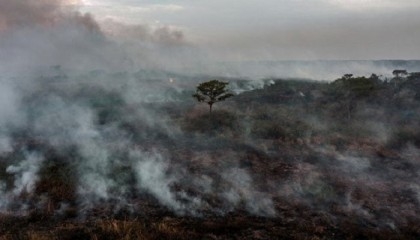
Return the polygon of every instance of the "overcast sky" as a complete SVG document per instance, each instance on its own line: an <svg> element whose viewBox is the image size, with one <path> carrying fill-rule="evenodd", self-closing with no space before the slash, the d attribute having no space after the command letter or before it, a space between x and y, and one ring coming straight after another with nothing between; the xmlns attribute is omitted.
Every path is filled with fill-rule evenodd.
<svg viewBox="0 0 420 240"><path fill-rule="evenodd" d="M91 13L100 21L108 19L127 24L147 24L151 26L169 26L183 31L186 39L195 45L211 49L214 55L236 60L287 59L420 59L420 0L232 0L81 0L83 5L82 11Z"/></svg>

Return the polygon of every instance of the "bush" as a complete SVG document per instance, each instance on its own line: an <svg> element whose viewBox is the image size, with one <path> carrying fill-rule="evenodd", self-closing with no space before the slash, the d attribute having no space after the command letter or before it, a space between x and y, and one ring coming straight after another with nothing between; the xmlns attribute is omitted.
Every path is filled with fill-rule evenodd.
<svg viewBox="0 0 420 240"><path fill-rule="evenodd" d="M251 134L253 137L265 139L297 139L305 136L305 134L308 130L308 126L302 122L298 121L294 122L294 123L282 121L255 121L253 125L251 130Z"/></svg>
<svg viewBox="0 0 420 240"><path fill-rule="evenodd" d="M233 133L237 133L240 129L240 125L237 116L233 113L226 111L215 111L209 115L209 113L196 116L190 117L186 119L184 124L183 129L187 131L208 134L218 134L228 132Z"/></svg>

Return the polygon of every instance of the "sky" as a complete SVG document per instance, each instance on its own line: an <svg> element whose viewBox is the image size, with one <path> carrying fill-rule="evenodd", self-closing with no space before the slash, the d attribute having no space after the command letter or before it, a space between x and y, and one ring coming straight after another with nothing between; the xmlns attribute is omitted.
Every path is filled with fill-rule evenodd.
<svg viewBox="0 0 420 240"><path fill-rule="evenodd" d="M420 59L420 0L254 0L91 0L81 0L81 11L91 13L105 29L108 22L116 22L127 25L146 25L151 28L167 27L181 31L186 42L208 50L216 57L232 60L277 60L362 59Z"/></svg>

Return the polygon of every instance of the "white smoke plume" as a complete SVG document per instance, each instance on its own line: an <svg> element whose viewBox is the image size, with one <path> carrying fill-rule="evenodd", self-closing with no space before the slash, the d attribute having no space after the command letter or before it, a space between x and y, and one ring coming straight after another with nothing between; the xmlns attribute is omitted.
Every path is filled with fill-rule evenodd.
<svg viewBox="0 0 420 240"><path fill-rule="evenodd" d="M24 193L32 193L34 189L36 183L39 179L38 172L42 163L45 159L41 156L39 156L34 153L31 153L26 155L24 160L17 165L12 165L6 168L6 172L10 174L15 175L14 188L12 191L14 195L18 195Z"/></svg>
<svg viewBox="0 0 420 240"><path fill-rule="evenodd" d="M254 189L254 185L251 177L244 169L233 168L223 172L222 176L226 182L232 185L227 191L222 194L226 199L229 203L230 202L234 208L242 203L240 202L244 202L248 211L253 214L264 216L275 216L276 214L272 200L267 194L258 191Z"/></svg>
<svg viewBox="0 0 420 240"><path fill-rule="evenodd" d="M306 201L316 209L318 201L336 200L340 206L365 215L366 209L354 196L356 189L346 189L346 199L336 199L338 194L323 174L330 171L340 176L353 187L364 184L372 191L384 185L377 184L389 174L399 178L398 184L409 183L396 169L386 176L379 171L368 176L376 158L334 148L312 148L313 152L323 157L318 165L299 162L291 179L273 183L272 192L262 190L258 178L262 173L252 172L238 166L246 157L235 154L210 154L199 149L211 149L226 152L223 144L211 137L184 133L179 125L168 116L179 110L176 105L177 100L187 96L191 98L190 91L198 81L211 76L233 77L252 81L239 81L230 85L237 94L275 83L271 80L279 77L308 78L331 80L349 72L364 75L374 72L388 74L395 68L400 67L401 63L365 62L267 62L229 63L216 61L188 42L188 37L179 29L169 26L154 27L146 25L129 26L113 21L97 23L92 16L79 13L73 1L0 0L0 165L3 169L0 185L0 211L9 211L12 202L23 193L30 195L36 194L36 185L43 177L40 172L46 162L58 162L69 167L75 180L76 205L83 211L94 208L103 203L115 203L115 208L134 207L129 199L149 194L161 205L179 214L199 215L207 211L221 215L241 208L254 215L271 217L278 215L273 197L286 196L294 200ZM404 159L413 161L418 158L418 149L409 148ZM172 103L165 111L153 107L163 103ZM419 195L419 186L413 183L409 187ZM417 65L412 63L407 70L415 72ZM377 134L386 143L388 134ZM24 158L14 158L16 153L24 152ZM51 152L58 152L59 159L51 157ZM253 147L258 148L260 143L251 143ZM393 189L398 186L387 182ZM60 206L71 205L63 201Z"/></svg>

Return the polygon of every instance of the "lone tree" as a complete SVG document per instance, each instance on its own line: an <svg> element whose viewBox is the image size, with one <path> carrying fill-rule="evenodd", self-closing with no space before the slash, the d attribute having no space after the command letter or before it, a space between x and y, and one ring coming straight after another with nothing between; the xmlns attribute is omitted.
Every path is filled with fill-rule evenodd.
<svg viewBox="0 0 420 240"><path fill-rule="evenodd" d="M212 111L212 105L217 102L223 101L228 98L234 96L230 91L226 89L227 85L229 84L228 82L224 82L217 80L213 80L206 82L202 83L197 86L196 93L192 96L195 98L200 102L204 102L208 104L210 109L210 114Z"/></svg>
<svg viewBox="0 0 420 240"><path fill-rule="evenodd" d="M397 69L392 72L392 73L395 77L396 78L402 78L400 77L405 76L409 73L405 70Z"/></svg>
<svg viewBox="0 0 420 240"><path fill-rule="evenodd" d="M396 86L401 84L405 79L405 78L403 77L408 75L408 72L405 70L397 69L392 72L392 74L395 76L393 77L395 78L391 79L391 81L394 85L395 88Z"/></svg>

